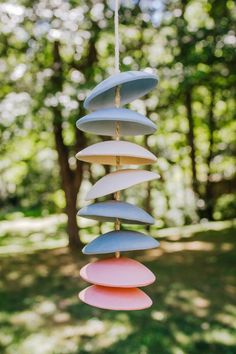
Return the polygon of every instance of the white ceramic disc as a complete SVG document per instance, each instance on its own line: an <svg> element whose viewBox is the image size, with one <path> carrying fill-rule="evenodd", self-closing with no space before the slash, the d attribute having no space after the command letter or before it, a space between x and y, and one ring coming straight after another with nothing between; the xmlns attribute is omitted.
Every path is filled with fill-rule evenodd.
<svg viewBox="0 0 236 354"><path fill-rule="evenodd" d="M76 158L82 161L93 163L96 163L108 165L117 165L117 157L119 157L119 161L120 165L130 165L128 164L140 165L153 163L157 161L157 158L152 153L140 146L136 144L130 142L124 141L117 141L114 140L110 141L105 141L97 143L86 148L76 154Z"/></svg>
<svg viewBox="0 0 236 354"><path fill-rule="evenodd" d="M158 174L150 171L131 169L124 169L122 170L115 171L103 177L95 183L91 189L87 194L85 199L88 200L98 198L122 190L140 183L160 178Z"/></svg>

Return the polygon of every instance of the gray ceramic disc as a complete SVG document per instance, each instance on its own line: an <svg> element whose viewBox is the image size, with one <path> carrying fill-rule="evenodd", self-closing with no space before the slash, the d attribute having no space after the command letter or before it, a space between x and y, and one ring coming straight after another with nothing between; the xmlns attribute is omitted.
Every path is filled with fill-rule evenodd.
<svg viewBox="0 0 236 354"><path fill-rule="evenodd" d="M130 251L150 249L155 248L159 246L159 242L150 236L144 234L139 232L133 231L112 231L101 235L84 247L82 251L85 254L104 254L117 252Z"/></svg>
<svg viewBox="0 0 236 354"><path fill-rule="evenodd" d="M101 221L107 221L114 222L118 218L122 223L131 224L154 224L154 219L147 212L140 208L136 206L126 202L112 200L110 201L101 202L89 205L81 209L80 210L77 215L85 218L90 219Z"/></svg>
<svg viewBox="0 0 236 354"><path fill-rule="evenodd" d="M139 97L143 96L151 90L156 86L158 81L157 77L153 74L141 71L128 71L126 72L122 72L109 77L96 86L91 92L84 102L84 106L86 109L95 110L103 108L109 108L115 106L115 87L120 86L121 105L129 103Z"/></svg>
<svg viewBox="0 0 236 354"><path fill-rule="evenodd" d="M119 122L120 132L120 136L131 136L151 134L156 131L156 127L154 123L145 116L128 109L122 108L109 108L105 109L102 109L91 113L79 119L76 123L77 128L83 131L100 135L115 136L116 128L116 122Z"/></svg>

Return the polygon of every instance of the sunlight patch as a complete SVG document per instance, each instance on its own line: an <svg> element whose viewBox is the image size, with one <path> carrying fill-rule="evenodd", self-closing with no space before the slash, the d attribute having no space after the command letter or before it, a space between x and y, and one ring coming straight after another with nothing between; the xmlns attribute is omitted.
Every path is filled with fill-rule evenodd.
<svg viewBox="0 0 236 354"><path fill-rule="evenodd" d="M12 316L10 322L14 325L19 326L23 326L29 329L35 329L43 325L43 320L41 316L36 313L32 311L26 311L19 313Z"/></svg>

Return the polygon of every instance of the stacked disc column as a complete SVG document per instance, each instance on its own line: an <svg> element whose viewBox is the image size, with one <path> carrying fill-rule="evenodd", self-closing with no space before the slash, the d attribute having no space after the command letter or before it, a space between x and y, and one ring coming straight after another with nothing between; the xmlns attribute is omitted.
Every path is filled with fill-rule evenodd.
<svg viewBox="0 0 236 354"><path fill-rule="evenodd" d="M138 145L127 141L120 140L121 137L149 134L153 133L156 129L155 125L146 117L133 111L119 107L145 94L155 87L157 83L157 77L146 72L130 71L114 75L105 80L95 87L85 101L84 108L95 111L77 121L77 127L83 131L95 134L110 136L115 139L101 142L88 147L77 153L76 157L82 161L107 165L115 166L115 170L102 178L95 183L87 194L86 200L96 199L111 194L110 200L91 204L83 208L78 212L78 216L105 222L114 222L115 230L101 235L84 247L83 253L90 255L100 255L109 254L109 258L102 259L84 266L80 272L82 278L93 285L88 287L80 292L79 298L87 304L101 308L115 310L134 310L147 308L151 306L152 300L139 288L155 282L155 276L147 267L135 260L123 256L123 252L127 251L151 249L159 246L158 242L150 236L140 232L121 229L121 224L154 224L154 219L147 212L136 206L120 200L120 191L137 184L159 178L159 174L141 169L122 168L126 165L144 165L156 162L156 157L150 152ZM111 198L113 194L116 200Z"/></svg>

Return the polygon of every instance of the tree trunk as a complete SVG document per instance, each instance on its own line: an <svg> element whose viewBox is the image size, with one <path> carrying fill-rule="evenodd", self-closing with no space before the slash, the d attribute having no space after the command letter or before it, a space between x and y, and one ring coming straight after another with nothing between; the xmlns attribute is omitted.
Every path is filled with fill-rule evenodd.
<svg viewBox="0 0 236 354"><path fill-rule="evenodd" d="M191 166L192 176L192 188L196 197L198 194L198 184L197 180L196 163L196 149L195 145L194 128L194 123L192 109L192 91L190 87L186 92L185 95L185 104L188 122L189 126L188 137L188 142L191 150L190 151Z"/></svg>
<svg viewBox="0 0 236 354"><path fill-rule="evenodd" d="M213 156L214 135L215 127L215 122L213 108L214 110L214 93L212 90L211 95L211 100L209 110L208 120L209 134L209 151L207 159L207 165L208 169L207 176L207 180L205 192L205 197L206 211L205 209L206 214L206 218L209 220L213 220L214 202L213 190L213 186L210 180L211 172L211 163Z"/></svg>
<svg viewBox="0 0 236 354"><path fill-rule="evenodd" d="M72 170L69 164L69 149L65 144L63 138L63 118L61 108L59 105L53 108L52 106L54 135L56 148L58 155L62 185L65 194L66 204L65 210L68 218L67 227L69 242L69 247L74 250L75 249L82 246L79 236L79 229L77 223L76 214L77 212L76 207L77 195L81 184L83 168L82 167L82 163L78 161L75 170ZM62 61L60 55L59 46L60 46L59 42L54 42L53 54L54 62L53 91L57 92L63 90L63 78ZM79 136L76 140L76 147L79 147L84 144L83 133L76 132Z"/></svg>
<svg viewBox="0 0 236 354"><path fill-rule="evenodd" d="M69 156L67 147L64 143L62 133L62 125L57 117L60 117L60 113L56 107L54 110L54 115L56 115L57 119L54 119L54 132L56 148L57 150L61 176L62 185L65 195L66 202L66 206L65 210L68 218L67 224L67 228L70 248L74 249L83 246L79 238L79 229L77 223L76 215L77 213L76 206L78 190L77 186L75 182L75 172L70 169L69 162ZM82 170L80 173L80 181L82 178Z"/></svg>
<svg viewBox="0 0 236 354"><path fill-rule="evenodd" d="M80 241L79 234L79 229L78 227L76 213L77 215L77 210L76 206L77 202L77 192L72 190L70 194L71 195L67 195L66 200L66 213L68 218L67 225L67 230L69 238L69 246L72 250L83 247L82 246L82 242Z"/></svg>

